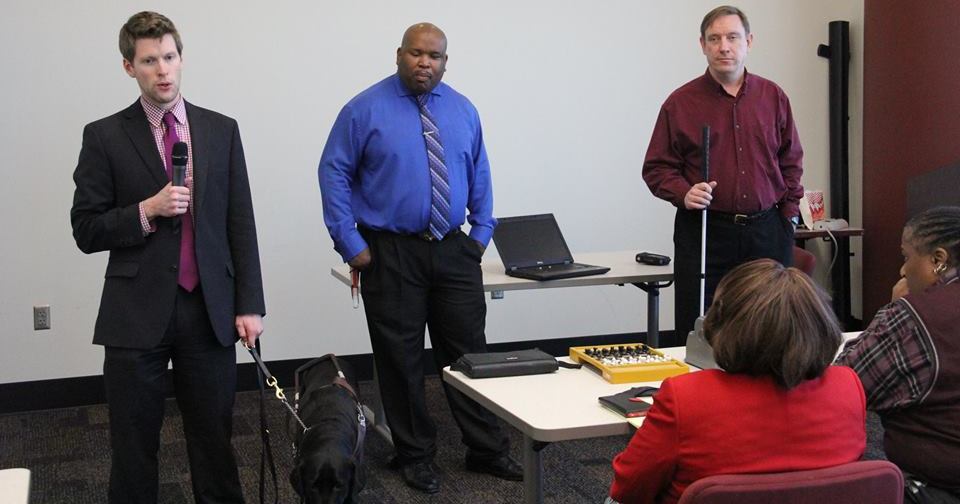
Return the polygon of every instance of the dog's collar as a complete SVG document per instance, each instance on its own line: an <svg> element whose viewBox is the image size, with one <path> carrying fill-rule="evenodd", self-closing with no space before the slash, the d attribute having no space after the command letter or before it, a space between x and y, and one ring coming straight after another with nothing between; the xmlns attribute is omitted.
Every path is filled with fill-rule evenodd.
<svg viewBox="0 0 960 504"><path fill-rule="evenodd" d="M355 402L360 403L359 397L355 390L349 382L339 373L333 380L333 384L337 385L344 389L348 391L353 398Z"/></svg>

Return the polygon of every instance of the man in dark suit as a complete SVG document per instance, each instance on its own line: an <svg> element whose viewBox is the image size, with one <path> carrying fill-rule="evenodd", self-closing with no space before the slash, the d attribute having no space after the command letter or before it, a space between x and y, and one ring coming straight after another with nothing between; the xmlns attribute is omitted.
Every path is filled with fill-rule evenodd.
<svg viewBox="0 0 960 504"><path fill-rule="evenodd" d="M105 346L104 377L110 415L112 462L109 493L110 503L157 503L159 431L163 420L167 366L172 360L174 389L182 416L196 502L244 502L231 443L236 374L235 342L239 339L252 346L261 333L264 305L255 224L243 151L235 120L185 102L179 92L182 44L173 22L157 13L143 11L131 17L119 32L124 71L138 82L142 97L123 111L87 125L74 178L76 186L71 217L75 242L84 253L110 251L93 343ZM186 185L182 188L171 184L173 144L187 143Z"/></svg>

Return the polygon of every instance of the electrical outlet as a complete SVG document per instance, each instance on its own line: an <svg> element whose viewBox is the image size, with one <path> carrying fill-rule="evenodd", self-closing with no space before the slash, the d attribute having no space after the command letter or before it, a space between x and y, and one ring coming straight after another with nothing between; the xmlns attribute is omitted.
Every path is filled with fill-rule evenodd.
<svg viewBox="0 0 960 504"><path fill-rule="evenodd" d="M34 324L34 330L47 330L51 328L50 311L50 305L33 306Z"/></svg>

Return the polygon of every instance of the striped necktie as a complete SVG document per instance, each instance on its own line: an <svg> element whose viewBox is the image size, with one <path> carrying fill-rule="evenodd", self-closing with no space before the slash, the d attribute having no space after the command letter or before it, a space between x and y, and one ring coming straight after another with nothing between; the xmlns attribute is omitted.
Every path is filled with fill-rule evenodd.
<svg viewBox="0 0 960 504"><path fill-rule="evenodd" d="M429 227L429 231L436 239L440 240L449 232L450 200L450 190L448 173L445 163L444 152L439 131L435 121L426 104L430 95L427 93L417 96L417 101L426 145L431 181L431 207Z"/></svg>

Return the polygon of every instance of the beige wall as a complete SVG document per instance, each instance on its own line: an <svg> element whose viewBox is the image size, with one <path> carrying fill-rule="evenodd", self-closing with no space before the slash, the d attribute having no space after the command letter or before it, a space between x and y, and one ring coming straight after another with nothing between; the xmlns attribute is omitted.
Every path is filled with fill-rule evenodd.
<svg viewBox="0 0 960 504"><path fill-rule="evenodd" d="M352 311L348 292L328 275L338 260L322 224L315 166L336 113L351 96L394 70L394 52L405 26L427 19L447 30L450 56L446 81L471 98L480 110L493 171L497 215L554 211L574 252L606 250L671 252L672 208L651 196L640 178L640 165L660 103L670 91L704 71L705 63L697 41L699 21L718 2L613 0L604 2L538 0L471 2L410 1L324 2L297 0L271 3L170 0L164 10L178 25L185 40L183 90L186 99L238 118L247 154L259 230L268 312L264 342L267 359L301 358L331 352L346 354L370 352L362 311ZM137 86L121 70L115 35L126 18L145 4L129 1L83 3L10 1L0 21L2 57L0 145L4 179L0 187L0 212L6 217L5 242L0 251L0 383L100 374L102 350L90 343L107 255L84 256L73 245L68 216L73 190L72 177L84 124L117 111L137 99ZM851 166L859 170L862 0L749 0L738 4L750 15L756 40L747 68L780 83L791 97L806 153L806 186L827 189L827 61L816 56L816 45L827 41L827 22L848 19L854 36L851 96ZM488 340L503 341L643 331L646 326L643 293L631 286L507 293L506 299L489 302ZM32 305L51 304L53 330L32 331ZM672 329L672 288L663 295L661 328Z"/></svg>

